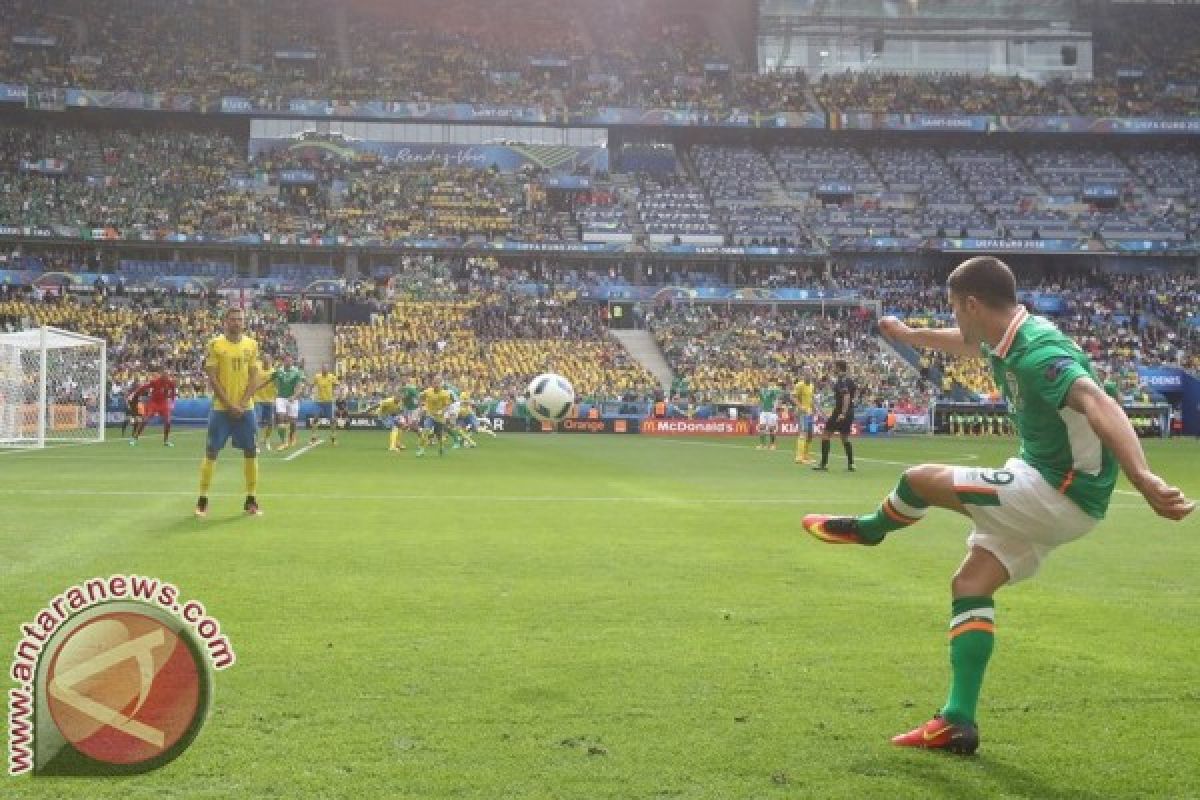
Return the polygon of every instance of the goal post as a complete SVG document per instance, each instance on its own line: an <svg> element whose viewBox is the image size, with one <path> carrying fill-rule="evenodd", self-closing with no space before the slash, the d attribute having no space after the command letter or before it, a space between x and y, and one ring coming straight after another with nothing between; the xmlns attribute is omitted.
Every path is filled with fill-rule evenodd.
<svg viewBox="0 0 1200 800"><path fill-rule="evenodd" d="M48 444L103 442L105 433L107 394L106 342L102 339L52 327L43 327L12 333L0 334L0 448L41 448Z"/></svg>

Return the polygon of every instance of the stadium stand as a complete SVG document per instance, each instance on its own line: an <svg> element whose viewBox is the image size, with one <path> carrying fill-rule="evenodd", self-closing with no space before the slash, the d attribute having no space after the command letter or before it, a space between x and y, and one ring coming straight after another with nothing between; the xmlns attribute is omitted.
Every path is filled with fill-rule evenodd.
<svg viewBox="0 0 1200 800"><path fill-rule="evenodd" d="M775 245L812 249L835 262L833 276L807 263L593 263L565 258L492 259L469 255L375 254L356 276L383 286L376 323L337 329L339 368L357 391L378 394L405 375L445 370L474 394L516 392L529 372L553 367L576 374L581 393L651 392L655 382L608 337L598 310L571 293L644 287L850 289L917 324L942 324L948 313L938 279L928 272L841 268L870 249L903 251L917 259L943 239L1064 240L1073 253L1099 254L1126 244L1157 253L1192 254L1200 220L1200 159L1190 144L1173 145L1158 137L1090 138L1056 144L1050 136L941 137L808 131L796 136L679 133L650 125L613 137L612 174L590 174L589 192L554 206L537 186L540 167L515 172L433 164L398 164L371 154L250 153L245 126L160 114L156 120L22 114L15 106L0 126L0 225L50 238L66 228L85 230L84 243L162 242L155 251L56 252L53 245L5 254L5 267L23 273L101 271L121 285L194 277L207 287L259 278L296 287L355 276L346 258L307 258L302 247L320 244L371 247L418 239L471 248L507 242L617 242L639 255L643 245ZM712 113L790 111L842 113L1197 115L1200 69L1196 9L1118 8L1096 20L1096 80L1066 84L997 76L753 73L751 58L714 34L683 2L594 4L575 0L516 0L511 11L528 25L491 25L468 0L417 0L404 4L337 7L312 0L190 0L170 14L155 13L156 1L11 0L0 22L0 80L57 90L68 87L195 94L211 104L228 93L267 111L312 98L531 105L552 113L618 106ZM773 374L848 352L864 385L884 399L918 397L921 384L874 347L864 318L698 306L650 312L649 320L672 365L700 392L744 394ZM1084 279L1034 278L1038 289L1062 293L1068 306L1057 318L1102 363L1126 372L1140 364L1197 367L1197 280L1157 268L1098 271ZM63 301L4 291L0 321L9 328L49 319L127 342L119 357L137 371L158 358L195 373L192 349L147 350L134 328L136 308L159 330L212 327L204 309L161 309L134 297ZM995 390L982 367L925 358L917 369L939 392L987 395ZM252 270L228 251L169 252L179 237L248 238L285 251ZM263 309L259 327L279 322L282 313Z"/></svg>
<svg viewBox="0 0 1200 800"><path fill-rule="evenodd" d="M218 296L182 295L168 290L135 296L112 297L101 294L82 298L46 293L31 289L0 294L0 327L16 329L49 325L103 338L107 341L110 383L123 388L146 378L154 371L165 367L175 376L183 396L207 394L207 381L202 366L204 349L210 339L222 331L217 311L225 304ZM275 359L285 354L297 355L297 348L283 315L272 304L264 302L252 307L247 315L247 332L259 342L261 352Z"/></svg>
<svg viewBox="0 0 1200 800"><path fill-rule="evenodd" d="M872 314L864 309L846 309L825 314L809 309L770 309L692 304L656 310L647 319L669 364L701 401L752 402L758 390L773 382L786 388L803 374L827 390L834 360L848 357L852 365L851 373L870 401L913 401L922 391L903 362L879 348L878 339L870 333Z"/></svg>
<svg viewBox="0 0 1200 800"><path fill-rule="evenodd" d="M25 83L38 88L80 87L94 90L183 92L211 99L227 95L245 98L261 109L281 108L293 98L336 97L341 99L516 104L590 111L607 106L724 112L734 108L768 112L791 111L1002 114L1195 115L1200 108L1197 92L1200 59L1195 42L1200 16L1193 7L1114 7L1088 17L1096 45L1096 79L1064 85L991 75L846 73L811 79L802 72L758 73L747 68L752 59L737 46L715 40L699 15L686 2L623 3L600 10L582 0L517 0L505 9L521 26L495 25L470 1L415 0L401 5L355 4L341 8L314 0L236 3L231 0L193 0L161 15L154 0L122 0L101 4L67 0L11 0L0 26L4 42L20 36L20 43L0 54L0 81ZM709 72L710 64L726 65L729 71Z"/></svg>
<svg viewBox="0 0 1200 800"><path fill-rule="evenodd" d="M338 325L335 340L338 369L347 382L376 398L392 391L404 380L424 381L439 373L473 396L499 398L522 392L529 377L544 371L557 371L570 379L581 397L615 398L631 392L644 397L656 385L653 377L616 342L608 337L597 307L576 302L569 294L538 298L507 292L476 292L467 300L398 301L370 325Z"/></svg>

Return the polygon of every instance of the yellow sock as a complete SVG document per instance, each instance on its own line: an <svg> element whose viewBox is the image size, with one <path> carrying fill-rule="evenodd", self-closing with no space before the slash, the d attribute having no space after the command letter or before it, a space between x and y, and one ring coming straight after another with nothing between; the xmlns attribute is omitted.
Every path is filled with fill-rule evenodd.
<svg viewBox="0 0 1200 800"><path fill-rule="evenodd" d="M259 470L257 458L244 458L244 472L246 487L246 495L255 495L258 482Z"/></svg>
<svg viewBox="0 0 1200 800"><path fill-rule="evenodd" d="M200 483L200 496L207 496L212 480L216 461L205 457L202 461Z"/></svg>
<svg viewBox="0 0 1200 800"><path fill-rule="evenodd" d="M806 438L803 443L802 459L807 459L809 456L811 442L812 441Z"/></svg>
<svg viewBox="0 0 1200 800"><path fill-rule="evenodd" d="M394 449L397 445L400 437L400 430L395 428L390 431L389 437L389 447Z"/></svg>

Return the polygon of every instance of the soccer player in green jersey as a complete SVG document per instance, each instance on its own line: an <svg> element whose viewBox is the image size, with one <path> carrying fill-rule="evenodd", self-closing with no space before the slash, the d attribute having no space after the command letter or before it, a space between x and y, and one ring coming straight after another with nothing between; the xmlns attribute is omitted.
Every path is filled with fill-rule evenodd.
<svg viewBox="0 0 1200 800"><path fill-rule="evenodd" d="M283 366L274 370L274 380L276 393L275 406L276 428L280 443L280 450L294 446L296 442L296 424L299 414L299 400L300 390L305 381L305 373L294 364L293 358L290 354L283 357Z"/></svg>
<svg viewBox="0 0 1200 800"><path fill-rule="evenodd" d="M760 390L759 395L759 406L758 425L759 443L756 449L761 450L768 449L768 437L770 450L776 449L776 437L778 432L779 418L777 406L782 395L782 391L773 380L767 387Z"/></svg>
<svg viewBox="0 0 1200 800"><path fill-rule="evenodd" d="M993 646L995 619L993 595L1003 586L1031 577L1053 549L1085 535L1104 517L1120 468L1157 514L1171 520L1183 519L1195 505L1151 470L1132 426L1120 407L1097 385L1086 353L1048 321L1031 315L1017 303L1015 280L1008 266L994 257L981 256L962 263L948 278L948 296L958 327L943 329L913 329L891 316L881 320L880 329L887 338L964 357L988 358L995 380L1013 411L1021 444L1018 457L1009 459L1001 470L927 464L906 469L895 489L874 513L858 517L805 516L804 529L828 543L878 545L887 534L917 523L933 505L969 516L975 528L967 539L967 555L953 578L949 640L952 680L947 702L932 719L912 731L892 738L895 745L939 749L962 754L973 753L980 743L975 714L984 674Z"/></svg>
<svg viewBox="0 0 1200 800"><path fill-rule="evenodd" d="M409 425L415 429L417 425L417 419L420 406L420 398L421 390L410 378L401 390L400 396L403 408L407 415Z"/></svg>

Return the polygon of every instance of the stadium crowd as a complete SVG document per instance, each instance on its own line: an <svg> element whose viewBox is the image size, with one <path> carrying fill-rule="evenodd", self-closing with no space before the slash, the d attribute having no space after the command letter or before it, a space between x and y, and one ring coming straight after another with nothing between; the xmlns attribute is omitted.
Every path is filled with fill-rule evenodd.
<svg viewBox="0 0 1200 800"><path fill-rule="evenodd" d="M751 402L760 389L772 384L788 389L801 377L811 381L822 391L832 386L833 361L846 358L851 364L851 374L861 389L862 405L928 402L928 389L907 364L880 346L877 336L872 334L873 314L865 308L817 309L776 309L751 306L678 304L653 310L646 319L673 371L684 380L698 402Z"/></svg>
<svg viewBox="0 0 1200 800"><path fill-rule="evenodd" d="M609 336L600 316L601 307L580 303L568 292L536 297L509 291L477 291L459 300L396 301L369 324L336 326L335 345L338 370L348 387L360 396L379 397L390 393L410 380L420 384L438 373L474 397L500 398L520 394L530 376L551 370L569 377L580 396L598 400L619 398L633 393L640 398L653 393L656 383L646 370Z"/></svg>
<svg viewBox="0 0 1200 800"><path fill-rule="evenodd" d="M209 340L221 331L219 311L229 303L219 295L189 295L168 291L116 296L102 292L81 296L42 291L34 287L6 287L0 293L0 331L13 331L48 325L102 338L106 340L109 383L117 390L128 389L165 369L175 377L181 396L207 395L208 383L203 370L203 352ZM263 301L248 307L246 331L259 342L261 352L276 363L286 354L298 356L297 346L284 316L273 303Z"/></svg>
<svg viewBox="0 0 1200 800"><path fill-rule="evenodd" d="M593 196L605 198L606 206L585 203L566 211L548 202L534 175L481 168L389 162L367 154L338 158L323 148L282 148L249 157L247 141L220 131L184 128L177 122L150 131L131 128L0 126L0 225L77 229L87 239L167 240L177 235L230 239L250 235L286 245L319 239L348 244L438 237L463 241L573 241L622 233L631 239L641 230L653 241L813 247L819 242L838 251L889 236L911 250L939 237L1072 238L1097 242L1155 239L1177 248L1190 246L1200 229L1200 159L1172 149L1137 150L1125 155L1133 169L1115 151L1050 149L973 151L964 149L807 147L758 152L748 148L697 146L684 161L697 176L596 175ZM1103 211L1085 201L1086 185L1106 181L1121 184L1121 206ZM846 180L855 198L835 204L813 193L821 183ZM1020 193L1001 196L985 188L1008 175L1027 182ZM1071 211L1032 210L1030 205L1064 193L1072 197ZM786 192L794 199L782 207L777 197Z"/></svg>
<svg viewBox="0 0 1200 800"><path fill-rule="evenodd" d="M834 75L809 83L803 73L756 74L752 58L735 43L715 39L696 10L683 2L590 4L579 0L518 0L504 15L524 20L521 25L500 24L488 8L470 0L419 0L389 7L296 0L239 3L232 0L194 0L174 5L171 14L159 14L154 0L118 0L101 4L75 0L10 0L0 21L0 38L15 45L0 52L0 81L50 87L185 94L213 105L221 96L244 97L263 110L285 106L293 98L480 103L588 111L607 106L680 109L726 113L731 109L767 111L839 111L1022 114L1200 114L1197 86L1200 58L1195 42L1200 16L1188 8L1116 7L1094 17L1096 80L1058 87L1009 77Z"/></svg>

